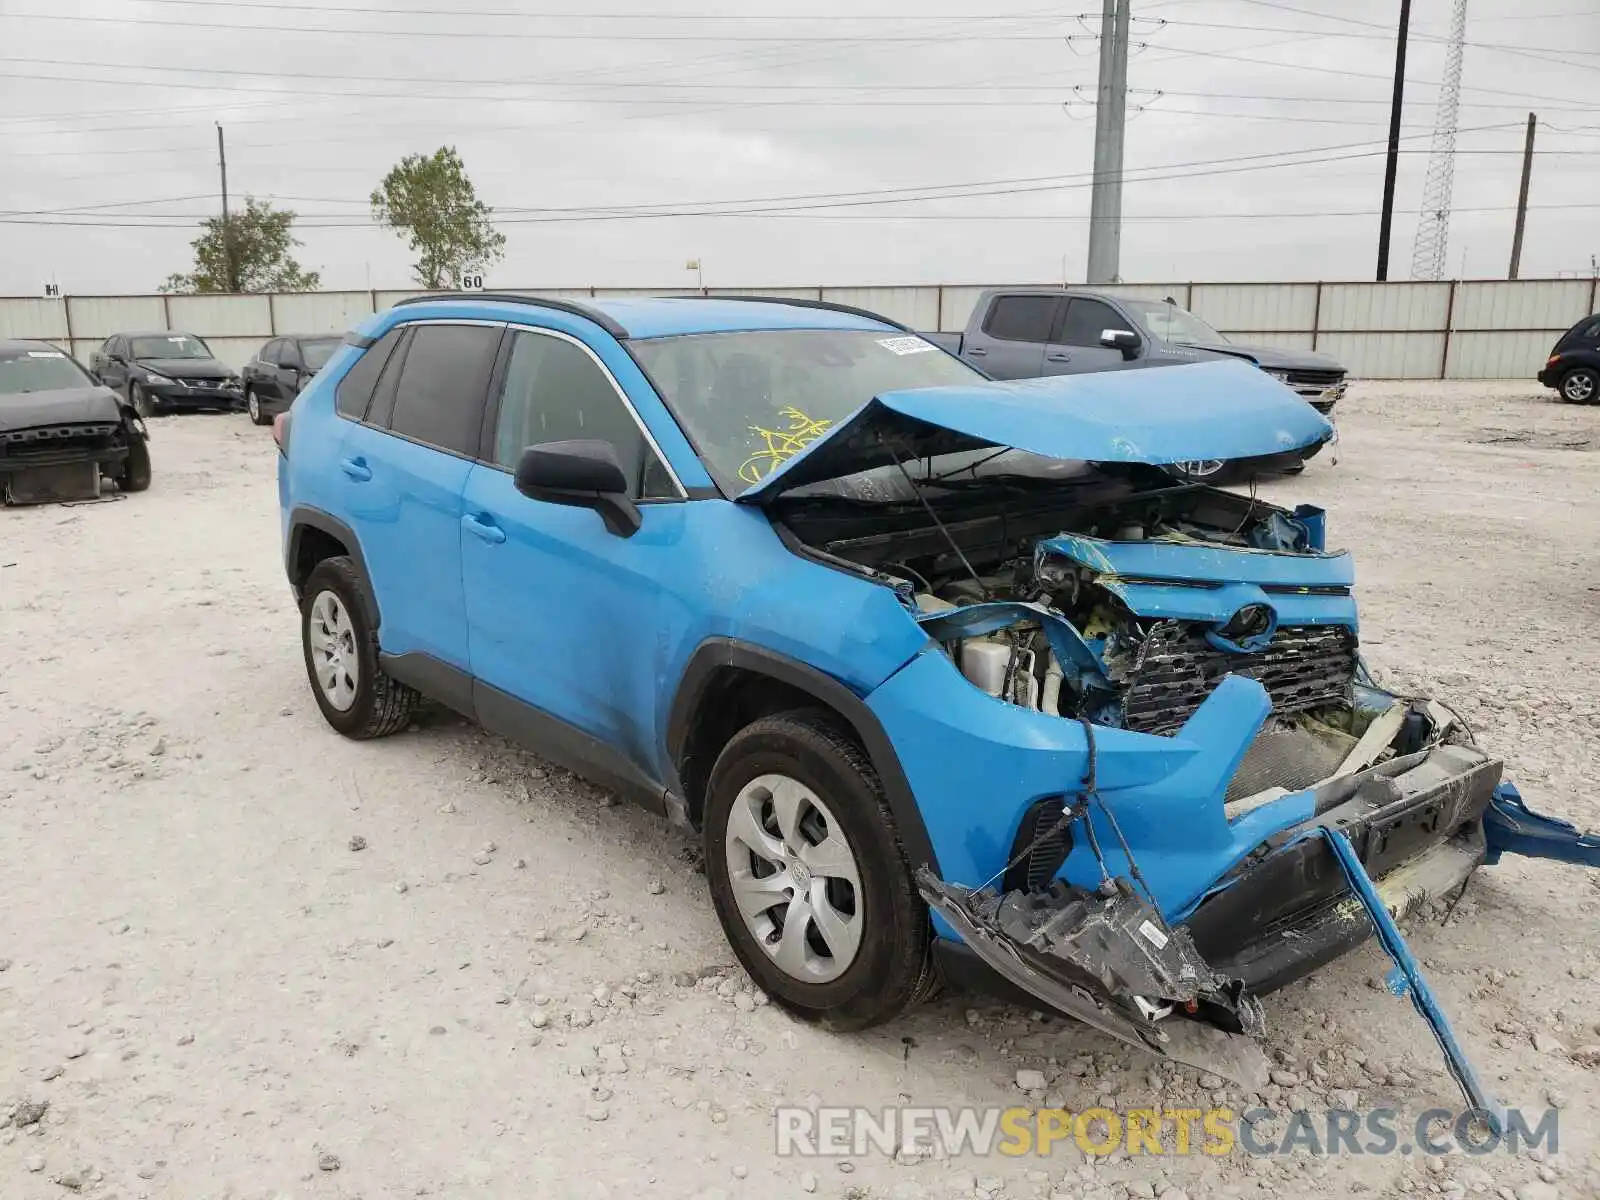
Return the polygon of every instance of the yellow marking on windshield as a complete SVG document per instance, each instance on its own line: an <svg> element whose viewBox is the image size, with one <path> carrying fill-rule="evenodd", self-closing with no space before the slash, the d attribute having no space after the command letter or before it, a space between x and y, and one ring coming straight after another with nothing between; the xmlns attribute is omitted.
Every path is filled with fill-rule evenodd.
<svg viewBox="0 0 1600 1200"><path fill-rule="evenodd" d="M786 430L773 430L755 426L749 428L762 445L741 466L738 473L741 480L751 484L758 483L780 465L797 454L827 431L832 425L831 420L814 420L793 406L784 406L777 415L789 424Z"/></svg>

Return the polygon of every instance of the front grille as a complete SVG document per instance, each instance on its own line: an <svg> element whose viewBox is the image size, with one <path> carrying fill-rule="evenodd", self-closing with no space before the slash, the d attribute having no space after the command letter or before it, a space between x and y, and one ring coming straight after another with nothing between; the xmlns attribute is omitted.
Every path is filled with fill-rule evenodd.
<svg viewBox="0 0 1600 1200"><path fill-rule="evenodd" d="M180 379L176 381L191 389L204 390L222 390L229 386L228 381L216 379Z"/></svg>
<svg viewBox="0 0 1600 1200"><path fill-rule="evenodd" d="M1345 372L1339 369L1323 370L1295 369L1287 372L1287 380L1290 385L1297 388L1310 388L1323 389L1335 386L1344 379Z"/></svg>
<svg viewBox="0 0 1600 1200"><path fill-rule="evenodd" d="M62 453L78 450L89 452L103 449L110 444L120 427L117 422L86 422L34 427L0 433L0 457L10 461L23 461L34 456L59 457Z"/></svg>
<svg viewBox="0 0 1600 1200"><path fill-rule="evenodd" d="M1306 711L1345 699L1356 668L1356 638L1345 627L1299 626L1279 629L1266 651L1242 655L1214 648L1197 627L1163 624L1152 630L1126 667L1114 670L1114 682L1122 683L1124 727L1146 733L1168 733L1180 727L1229 673L1255 678L1269 693L1275 714L1282 716Z"/></svg>

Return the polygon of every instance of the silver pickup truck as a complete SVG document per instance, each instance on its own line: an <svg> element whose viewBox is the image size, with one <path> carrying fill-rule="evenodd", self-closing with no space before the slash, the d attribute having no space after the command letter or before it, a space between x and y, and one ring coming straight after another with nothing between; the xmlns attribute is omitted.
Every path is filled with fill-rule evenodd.
<svg viewBox="0 0 1600 1200"><path fill-rule="evenodd" d="M1296 392L1328 417L1347 388L1347 372L1336 360L1316 352L1238 344L1171 300L1149 300L1078 289L1020 288L986 290L980 295L963 333L924 333L926 337L997 380L1178 365L1230 356L1252 362ZM1299 470L1304 460L1296 456L1290 461L1231 463L1206 461L1183 465L1187 472L1214 482L1218 476Z"/></svg>

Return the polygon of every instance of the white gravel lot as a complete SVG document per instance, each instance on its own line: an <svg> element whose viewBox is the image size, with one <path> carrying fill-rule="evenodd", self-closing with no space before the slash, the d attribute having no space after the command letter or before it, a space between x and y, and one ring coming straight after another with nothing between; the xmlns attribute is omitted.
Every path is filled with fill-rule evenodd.
<svg viewBox="0 0 1600 1200"><path fill-rule="evenodd" d="M1559 1155L1254 1159L1241 1155L1088 1160L1075 1148L1040 1157L899 1163L876 1156L805 1162L773 1155L775 1104L993 1105L1023 1102L1016 1071L1042 1070L1052 1103L1184 1108L1249 1099L1163 1068L1082 1028L969 998L947 998L868 1035L835 1036L798 1024L750 993L719 933L688 837L448 716L386 741L354 745L325 728L309 695L279 552L273 445L242 416L154 421L154 487L122 502L0 511L0 1197L309 1197L918 1197L1495 1195L1527 1200L1600 1195L1600 873L1517 859L1480 874L1448 924L1417 925L1412 943L1485 1077L1508 1104L1562 1106ZM1600 726L1600 408L1568 408L1532 384L1362 385L1343 404L1341 460L1266 487L1274 499L1325 504L1333 542L1357 550L1366 653L1389 683L1431 690L1460 707L1538 808L1599 827L1595 745ZM1412 1007L1369 986L1387 962L1371 945L1267 1001L1271 1051L1300 1082L1266 1089L1269 1107L1358 1100L1415 1112L1459 1099Z"/></svg>

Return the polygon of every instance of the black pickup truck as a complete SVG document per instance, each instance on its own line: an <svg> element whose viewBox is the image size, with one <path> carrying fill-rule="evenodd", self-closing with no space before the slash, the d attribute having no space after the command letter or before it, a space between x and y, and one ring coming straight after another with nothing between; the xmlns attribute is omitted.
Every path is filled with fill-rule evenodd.
<svg viewBox="0 0 1600 1200"><path fill-rule="evenodd" d="M1224 357L1243 358L1286 384L1328 417L1347 388L1347 371L1335 360L1319 353L1237 344L1171 300L1148 300L1079 289L1021 288L985 290L979 297L963 334L927 333L923 335L997 380L1178 365ZM1238 473L1243 464L1205 462L1184 465L1189 473L1207 478ZM1293 461L1248 464L1249 473L1298 468L1304 461L1296 457Z"/></svg>

